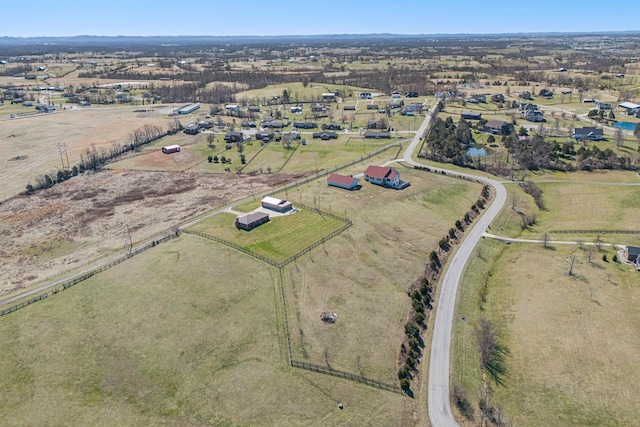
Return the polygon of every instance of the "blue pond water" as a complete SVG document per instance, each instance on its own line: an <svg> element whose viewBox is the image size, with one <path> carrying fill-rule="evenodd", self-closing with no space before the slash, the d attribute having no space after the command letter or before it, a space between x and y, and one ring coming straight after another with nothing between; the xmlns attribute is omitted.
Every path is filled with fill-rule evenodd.
<svg viewBox="0 0 640 427"><path fill-rule="evenodd" d="M484 148L475 148L471 147L473 148L469 148L467 152L467 155L472 156L486 156L487 154Z"/></svg>
<svg viewBox="0 0 640 427"><path fill-rule="evenodd" d="M636 125L635 123L627 122L615 122L613 125L614 127L619 128L625 130L633 131L636 129Z"/></svg>

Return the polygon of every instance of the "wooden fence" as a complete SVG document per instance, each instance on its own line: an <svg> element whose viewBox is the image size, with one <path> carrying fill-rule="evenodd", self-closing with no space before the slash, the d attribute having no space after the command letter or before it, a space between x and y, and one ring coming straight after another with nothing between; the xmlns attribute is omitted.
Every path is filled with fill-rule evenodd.
<svg viewBox="0 0 640 427"><path fill-rule="evenodd" d="M177 237L177 233L171 232L155 239L113 260L108 263L84 273L78 275L68 280L62 282L45 290L41 293L29 299L0 310L0 316L5 315L56 294L90 278L97 274L109 269L136 255L161 243Z"/></svg>
<svg viewBox="0 0 640 427"><path fill-rule="evenodd" d="M640 231L636 230L552 230L548 233L559 234L640 234Z"/></svg>
<svg viewBox="0 0 640 427"><path fill-rule="evenodd" d="M402 390L396 385L385 383L350 373L334 369L330 367L312 364L295 360L291 360L291 366L294 367L328 375L346 379L384 390L398 393L402 393Z"/></svg>

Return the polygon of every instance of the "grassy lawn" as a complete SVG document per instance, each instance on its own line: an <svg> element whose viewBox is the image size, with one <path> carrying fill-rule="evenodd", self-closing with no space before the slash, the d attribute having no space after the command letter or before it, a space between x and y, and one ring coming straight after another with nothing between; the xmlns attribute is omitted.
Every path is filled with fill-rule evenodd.
<svg viewBox="0 0 640 427"><path fill-rule="evenodd" d="M56 296L0 319L0 381L3 391L0 407L4 425L278 425L414 425L415 407L412 400L347 381L290 368L286 365L285 348L276 306L279 297L274 291L275 271L237 252L197 237L186 235L177 240L155 248ZM345 410L338 410L337 402L344 402Z"/></svg>
<svg viewBox="0 0 640 427"><path fill-rule="evenodd" d="M510 351L506 361L508 372L505 386L494 386L493 403L502 405L509 419L518 425L596 426L601 425L633 425L640 415L636 397L640 389L636 355L640 349L640 340L636 332L640 324L637 305L640 301L637 272L630 271L629 266L601 261L602 254L596 254L592 265L587 260L587 252L574 247L558 246L549 251L540 245L522 244L507 245L494 241L484 241L479 248L479 255L471 259L459 291L459 302L454 328L452 382L462 384L477 410L480 386L479 357L475 346L474 327L480 317L488 318L496 325ZM576 257L573 277L568 277L568 258L571 254ZM609 249L605 253L610 260L614 253Z"/></svg>
<svg viewBox="0 0 640 427"><path fill-rule="evenodd" d="M537 209L530 196L526 195L516 184L508 185L509 197L508 206L511 206L515 194L517 209L528 214L537 213L537 223L532 227L522 231L519 226L519 216L510 209L505 209L494 222L494 233L536 239L553 230L635 230L640 229L634 215L640 208L640 186L631 186L584 183L546 183L542 182L537 185L542 189L545 208L541 210ZM637 235L600 234L603 242L638 244L640 240ZM593 241L597 236L593 234L551 234L551 240ZM618 173L613 173L613 178L621 175Z"/></svg>
<svg viewBox="0 0 640 427"><path fill-rule="evenodd" d="M269 168L274 172L286 172L315 171L316 167L320 171L338 166L372 152L382 147L393 143L393 139L365 139L360 137L340 135L337 139L325 141L318 139L312 139L310 135L302 135L306 140L306 145L302 145L296 142L292 145L292 149L286 149L282 143L272 142L250 161L244 172L257 171L261 169L265 171ZM394 152L390 149L389 153Z"/></svg>
<svg viewBox="0 0 640 427"><path fill-rule="evenodd" d="M285 276L290 327L294 359L332 367L393 384L397 379L397 358L404 324L407 320L410 302L406 294L407 289L423 270L428 253L437 246L437 242L478 197L481 189L479 185L397 166L403 178L410 181L411 186L401 191L381 188L364 182L361 191L351 192L327 186L325 180L300 187L289 192L290 199L295 202L301 197L303 204L313 204L313 198L326 210L349 217L355 223L350 229L285 268ZM322 311L332 311L338 315L338 323L331 325L323 324L318 317ZM355 169L341 172L347 174L354 174L360 171Z"/></svg>
<svg viewBox="0 0 640 427"><path fill-rule="evenodd" d="M248 232L243 230L239 230L234 226L235 214L221 213L205 220L193 226L194 230L203 232L237 244L248 250L269 258L277 262L283 261L318 240L343 226L343 222L302 208L299 212L279 217L271 217L269 222Z"/></svg>

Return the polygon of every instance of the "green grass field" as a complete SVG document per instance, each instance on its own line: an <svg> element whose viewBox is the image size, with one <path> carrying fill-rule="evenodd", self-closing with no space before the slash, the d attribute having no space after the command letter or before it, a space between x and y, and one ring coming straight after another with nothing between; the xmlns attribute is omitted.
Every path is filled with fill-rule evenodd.
<svg viewBox="0 0 640 427"><path fill-rule="evenodd" d="M289 319L294 359L323 365L329 363L332 367L386 382L396 382L397 360L403 326L407 319L410 302L406 294L407 289L423 270L428 253L437 246L437 242L466 211L477 198L481 189L479 185L397 166L403 178L410 181L411 186L401 191L386 189L364 182L362 190L352 192L326 186L325 179L302 187L300 193L304 204L313 204L313 198L324 209L350 218L355 224L345 232L286 267L285 272L288 305L290 309ZM339 316L335 325L324 325L319 318L321 311L333 311ZM289 191L289 199L295 202L299 199L298 190Z"/></svg>
<svg viewBox="0 0 640 427"><path fill-rule="evenodd" d="M592 265L587 261L587 250L558 245L551 250L536 244L515 244L510 246L494 241L483 241L467 268L459 292L459 301L454 326L452 381L463 385L476 409L481 385L478 353L475 344L474 327L481 317L489 319L496 325L510 353L505 360L508 371L505 387L494 385L493 402L502 406L511 421L521 426L539 425L564 426L633 425L640 415L636 401L639 379L635 354L640 350L640 340L635 332L640 321L636 307L640 299L637 275L629 266L600 260L605 253L611 261L614 252L610 249L595 255ZM568 256L576 256L573 278L568 276Z"/></svg>
<svg viewBox="0 0 640 427"><path fill-rule="evenodd" d="M45 301L0 318L0 381L3 391L0 408L4 425L297 425L414 425L415 402L398 394L381 391L355 383L291 368L286 363L286 346L277 309L276 272L265 265L225 247L195 236L185 236L157 247ZM338 401L345 404L343 412L337 408Z"/></svg>
<svg viewBox="0 0 640 427"><path fill-rule="evenodd" d="M535 213L538 217L535 225L525 230L521 230L519 215L511 209L504 209L494 222L493 232L498 234L531 239L541 238L544 233L549 233L553 240L592 241L599 235L593 234L553 234L552 230L639 230L634 214L640 209L640 186L605 184L611 179L632 179L634 174L629 172L625 174L613 172L612 176L604 175L589 176L584 174L575 178L603 179L603 184L586 182L566 183L541 182L537 184L542 190L545 208L541 210L536 207L531 197L525 194L517 184L508 185L509 196L508 207L512 205L515 196L517 209L529 215ZM640 242L638 235L599 234L602 242L635 244ZM531 181L536 179L530 176Z"/></svg>
<svg viewBox="0 0 640 427"><path fill-rule="evenodd" d="M204 220L193 226L192 229L212 235L237 244L250 251L266 257L276 262L281 262L343 226L343 222L315 212L301 208L297 213L276 217L271 217L269 222L248 232L243 230L238 230L234 224L236 215L229 213L221 213Z"/></svg>

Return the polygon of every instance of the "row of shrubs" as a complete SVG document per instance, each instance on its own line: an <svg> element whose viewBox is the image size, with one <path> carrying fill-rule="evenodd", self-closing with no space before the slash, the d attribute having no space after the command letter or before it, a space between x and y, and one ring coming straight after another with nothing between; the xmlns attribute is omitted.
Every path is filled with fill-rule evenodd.
<svg viewBox="0 0 640 427"><path fill-rule="evenodd" d="M422 334L427 329L426 322L433 303L433 293L434 289L428 277L436 284L439 279L442 266L448 255L442 261L438 251L434 250L429 253L427 268L422 278L408 291L408 295L411 299L410 320L404 325L405 337L401 345L400 356L403 360L398 373L401 388L407 395L412 395L411 382L418 372L418 366L424 346ZM471 224L473 220L485 206L487 201L491 194L489 186L484 186L480 198L471 206L471 210L465 214L463 220L457 220L455 224L439 242L439 250L446 255L458 240L458 233L464 233L466 225Z"/></svg>

